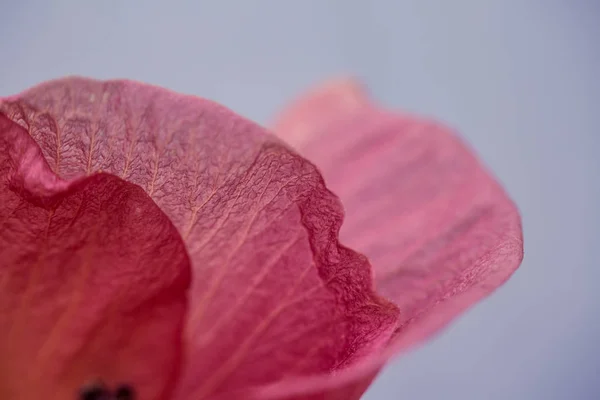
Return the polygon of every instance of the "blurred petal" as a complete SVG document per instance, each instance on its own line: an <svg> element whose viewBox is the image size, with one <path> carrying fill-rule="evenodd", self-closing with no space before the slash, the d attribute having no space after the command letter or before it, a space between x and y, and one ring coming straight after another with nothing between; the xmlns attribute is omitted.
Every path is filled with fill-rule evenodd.
<svg viewBox="0 0 600 400"><path fill-rule="evenodd" d="M348 78L329 81L311 91L284 110L276 122L275 132L289 144L298 149L303 149L305 145L315 146L316 141L321 139L332 140L336 138L330 132L325 136L325 128L343 121L354 113L364 109L369 103L362 86L357 82ZM336 135L338 140L343 140L345 135ZM332 155L336 158L341 155Z"/></svg>
<svg viewBox="0 0 600 400"><path fill-rule="evenodd" d="M290 384L285 383L266 386L262 388L254 394L253 399L276 400L359 400L370 385L379 371L378 367L374 369L372 363L368 363L368 369L363 368L357 369L358 363L345 370L340 374L333 375L326 378L318 377L313 380L307 380ZM381 354L371 354L371 359ZM364 367L363 363L359 364Z"/></svg>
<svg viewBox="0 0 600 400"><path fill-rule="evenodd" d="M39 145L53 170L63 178L71 178L101 170L121 177L142 187L171 219L186 242L194 273L186 335L187 362L176 399L244 399L266 385L275 385L285 394L287 385L300 385L303 391L311 390L300 377L328 379L331 373L355 364L386 346L397 325L397 308L373 294L369 263L365 258L338 244L337 234L343 218L339 199L327 190L314 167L256 125L209 101L137 83L121 81L102 82L75 78L43 84L0 105L0 111L26 128Z"/></svg>
<svg viewBox="0 0 600 400"><path fill-rule="evenodd" d="M66 182L55 175L44 160L39 148L24 129L0 114L0 399L47 400L76 399L81 387L99 378L111 387L123 383L130 384L142 399L167 399L174 386L181 361L182 334L186 304L186 290L190 281L190 267L184 243L166 216L140 188L113 176L98 174L73 182Z"/></svg>
<svg viewBox="0 0 600 400"><path fill-rule="evenodd" d="M366 254L374 267L377 290L400 307L402 327L392 348L396 350L424 339L441 328L465 309L501 285L519 267L523 254L522 230L518 210L497 182L482 166L471 152L448 128L422 118L385 111L370 102L358 83L344 78L315 89L284 110L274 129L321 169L327 184L341 199L346 211L346 220L340 232L341 242Z"/></svg>

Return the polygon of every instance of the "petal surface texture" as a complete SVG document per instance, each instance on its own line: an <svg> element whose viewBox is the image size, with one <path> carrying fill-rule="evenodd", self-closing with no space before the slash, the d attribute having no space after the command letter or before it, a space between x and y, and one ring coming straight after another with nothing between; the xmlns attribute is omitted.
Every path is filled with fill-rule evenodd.
<svg viewBox="0 0 600 400"><path fill-rule="evenodd" d="M37 145L25 129L0 114L0 399L44 400L76 399L81 388L99 379L112 388L120 384L130 384L141 398L167 400L172 393L181 363L184 317L187 304L186 293L190 283L190 265L184 243L172 223L142 189L117 177L105 174L96 174L71 182L63 180L50 169Z"/></svg>
<svg viewBox="0 0 600 400"><path fill-rule="evenodd" d="M399 307L401 315L400 327L389 350L390 354L427 338L507 280L520 264L523 256L523 244L521 222L518 210L500 186L456 135L447 127L426 119L385 110L370 101L360 84L351 79L340 79L316 88L300 98L282 113L274 128L279 135L320 168L327 185L339 196L345 208L346 218L340 234L341 242L367 255L374 269L376 289Z"/></svg>
<svg viewBox="0 0 600 400"><path fill-rule="evenodd" d="M350 368L384 349L398 324L398 308L374 294L370 267L366 258L338 244L337 236L343 217L341 203L326 187L314 166L255 124L209 101L130 81L98 81L74 78L44 84L2 102L0 111L27 130L39 146L52 171L64 181L103 171L140 186L172 221L185 242L191 260L193 277L185 336L185 364L174 398L179 400L238 399L267 395L261 388L270 387L275 398L286 398L288 386L299 385L298 396L310 389L303 379L329 379L332 373Z"/></svg>

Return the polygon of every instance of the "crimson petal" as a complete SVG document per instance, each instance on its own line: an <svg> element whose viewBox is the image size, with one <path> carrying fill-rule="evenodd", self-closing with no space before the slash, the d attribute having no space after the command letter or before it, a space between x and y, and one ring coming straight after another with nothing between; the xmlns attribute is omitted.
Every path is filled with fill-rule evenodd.
<svg viewBox="0 0 600 400"><path fill-rule="evenodd" d="M330 373L348 368L386 345L397 325L397 308L374 294L369 265L365 258L340 245L336 238L342 221L342 210L338 199L326 189L319 174L313 166L258 126L209 101L133 82L119 81L103 82L74 78L41 85L0 105L0 110L27 129L39 145L54 172L66 179L102 171L117 175L142 187L169 217L185 240L193 268L191 302L185 338L187 362L176 394L177 399L211 399L248 398L259 393L262 387L274 384L284 397L288 386L302 387L301 391L310 391L310 387L298 380L302 377L330 378Z"/></svg>
<svg viewBox="0 0 600 400"><path fill-rule="evenodd" d="M187 299L186 290L190 281L190 268L185 246L173 225L148 196L138 187L113 176L98 174L73 182L64 181L52 172L43 158L39 148L23 128L0 114L0 399L75 399L80 388L98 379L110 387L120 384L130 384L143 399L165 399L173 389L181 361L181 336Z"/></svg>

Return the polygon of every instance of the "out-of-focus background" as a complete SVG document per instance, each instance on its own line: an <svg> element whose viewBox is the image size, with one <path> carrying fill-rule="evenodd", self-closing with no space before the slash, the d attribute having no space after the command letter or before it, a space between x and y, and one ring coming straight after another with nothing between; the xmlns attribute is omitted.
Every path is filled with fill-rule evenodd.
<svg viewBox="0 0 600 400"><path fill-rule="evenodd" d="M361 76L377 98L389 106L432 115L459 129L505 186L522 210L527 253L522 267L500 291L470 311L430 343L400 358L387 368L364 398L368 400L406 399L429 400L592 400L600 398L600 160L600 3L594 0L355 0L306 0L132 1L2 0L0 10L0 95L13 94L46 79L77 73L100 78L127 77L214 99L259 122L266 123L285 102L311 84L341 73Z"/></svg>

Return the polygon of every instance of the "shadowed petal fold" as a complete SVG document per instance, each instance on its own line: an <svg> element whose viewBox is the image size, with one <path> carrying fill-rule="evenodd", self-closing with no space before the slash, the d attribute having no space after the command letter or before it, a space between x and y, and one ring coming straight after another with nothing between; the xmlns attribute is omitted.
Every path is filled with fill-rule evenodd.
<svg viewBox="0 0 600 400"><path fill-rule="evenodd" d="M130 384L143 399L169 399L181 364L182 335L190 268L185 246L178 233L166 216L139 187L111 175L97 174L74 181L65 181L52 172L37 145L22 127L0 114L0 399L47 400L75 399L81 387L99 379L112 388L119 384Z"/></svg>

